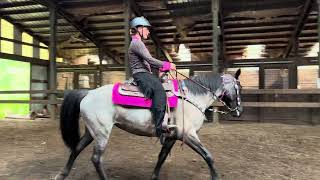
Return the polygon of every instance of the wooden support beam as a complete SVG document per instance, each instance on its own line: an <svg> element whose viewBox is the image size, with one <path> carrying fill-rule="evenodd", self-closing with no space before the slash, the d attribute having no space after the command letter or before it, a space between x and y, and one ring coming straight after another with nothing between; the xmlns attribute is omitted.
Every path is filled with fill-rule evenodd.
<svg viewBox="0 0 320 180"><path fill-rule="evenodd" d="M320 0L317 0L318 8L318 29L317 27L318 32L318 36L319 50L320 48ZM318 71L318 75L317 84L318 88L320 88L320 52L318 52L318 69L319 67Z"/></svg>
<svg viewBox="0 0 320 180"><path fill-rule="evenodd" d="M301 11L298 22L293 32L289 41L288 45L284 51L283 57L289 57L291 51L296 43L297 40L300 34L303 29L305 23L308 18L309 14L310 14L313 2L313 0L306 0L304 6Z"/></svg>
<svg viewBox="0 0 320 180"><path fill-rule="evenodd" d="M69 47L64 47L60 49L72 49L70 50L74 49L72 50L79 49L98 49L98 47L94 46L67 46Z"/></svg>
<svg viewBox="0 0 320 180"><path fill-rule="evenodd" d="M170 60L168 61L172 62L172 58L168 52L164 47L153 29L151 29L150 32L151 37L154 43L160 48L167 60ZM136 0L129 0L132 1L131 6L131 7L133 11L136 16L144 16L144 14L138 5L135 1ZM147 18L146 15L145 17Z"/></svg>
<svg viewBox="0 0 320 180"><path fill-rule="evenodd" d="M269 108L320 108L320 103L314 102L242 102L242 106L245 107L252 107ZM215 107L219 107L223 105L220 103L215 103L213 104Z"/></svg>
<svg viewBox="0 0 320 180"><path fill-rule="evenodd" d="M298 82L298 78L297 65L295 64L290 64L288 67L288 72L289 70L288 74L289 82L289 89L297 89Z"/></svg>
<svg viewBox="0 0 320 180"><path fill-rule="evenodd" d="M212 9L212 31L213 29L212 36L212 45L213 49L212 60L212 69L213 73L218 73L219 71L219 66L218 61L219 53L218 42L219 38L218 38L220 33L220 29L218 28L218 24L219 18L218 20L219 14L219 1L221 0L213 0L211 1Z"/></svg>
<svg viewBox="0 0 320 180"><path fill-rule="evenodd" d="M22 42L22 32L16 27L14 27L14 40L20 42ZM14 54L18 55L22 55L22 45L19 43L14 43Z"/></svg>
<svg viewBox="0 0 320 180"><path fill-rule="evenodd" d="M98 83L100 88L102 86L103 78L103 72L101 68L102 64L102 59L103 61L105 54L104 56L104 52L100 49L98 49L99 63L98 72L99 70L99 78Z"/></svg>
<svg viewBox="0 0 320 180"><path fill-rule="evenodd" d="M317 57L300 57L298 58L285 58L287 59L278 58L266 59L268 58L260 59L254 59L232 60L226 60L226 62L229 62L226 67L259 67L259 65L262 65L270 67L277 66L283 67L283 64L290 64L294 63L298 65L313 65L317 63ZM197 67L198 68L211 70L212 66L212 61L191 61L189 62L176 62L177 68L180 69L189 69L190 67L194 67L196 71ZM58 66L59 70L59 71L63 71L68 72L75 70L96 70L98 66L94 65L89 66L87 65L62 65L62 64ZM102 68L106 70L124 70L124 66L122 65L102 65L101 69Z"/></svg>
<svg viewBox="0 0 320 180"><path fill-rule="evenodd" d="M48 61L42 60L38 58L34 58L26 57L19 55L12 54L0 53L0 58L12 60L24 62L28 62L32 64L44 66L48 66L49 65Z"/></svg>
<svg viewBox="0 0 320 180"><path fill-rule="evenodd" d="M40 60L40 50L39 45L41 48L40 43L38 40L34 39L33 42L33 44L37 46L38 47L34 47L33 50L33 57L35 58L39 58Z"/></svg>
<svg viewBox="0 0 320 180"><path fill-rule="evenodd" d="M58 2L60 6L67 9L78 8L86 8L91 7L91 8L103 6L109 6L117 4L121 5L120 4L124 1L122 0L89 0L90 1L82 0L69 0L67 1Z"/></svg>
<svg viewBox="0 0 320 180"><path fill-rule="evenodd" d="M13 42L14 44L25 45L36 47L41 48L48 49L48 47L42 46L36 44L23 42L22 43L21 38L19 39L20 38L16 39L12 39L8 38L0 37L0 40L3 40ZM17 55L19 55L18 53Z"/></svg>
<svg viewBox="0 0 320 180"><path fill-rule="evenodd" d="M129 61L129 55L128 51L130 43L130 32L129 34L130 28L131 10L131 5L132 1L130 0L126 1L124 1L124 15L125 29L124 27L125 35L125 46L124 44L125 58L124 62L125 68L126 78L127 80L130 76Z"/></svg>
<svg viewBox="0 0 320 180"><path fill-rule="evenodd" d="M218 49L219 42L219 38L220 30L218 27L219 16L220 0L211 0L211 4L212 22L212 49L213 47L212 56L212 72L215 73L219 73L219 47ZM215 112L211 112L213 113L213 123L218 123L219 121L219 114ZM220 110L216 107L214 107L214 109L215 111Z"/></svg>
<svg viewBox="0 0 320 180"><path fill-rule="evenodd" d="M49 21L49 17L48 16L44 16L42 17L26 17L20 18L19 16L19 19L14 19L15 22L18 23L30 22L35 21ZM57 19L62 19L62 17L58 16Z"/></svg>
<svg viewBox="0 0 320 180"><path fill-rule="evenodd" d="M241 93L247 95L258 95L256 94L263 95L263 94L268 95L272 94L275 95L275 94L282 95L292 95L305 94L316 95L320 95L320 90L318 89L243 89Z"/></svg>
<svg viewBox="0 0 320 180"><path fill-rule="evenodd" d="M124 18L117 18L111 19L107 18L109 19L100 19L94 20L88 19L88 23L89 25L94 24L99 24L114 23L119 23L124 22Z"/></svg>
<svg viewBox="0 0 320 180"><path fill-rule="evenodd" d="M56 89L57 76L56 67L56 51L57 53L56 44L56 33L57 25L56 27L57 20L56 18L57 14L56 10L57 12L56 6L52 4L52 5L49 6L49 12L50 28L49 47L49 61L50 59L49 68L49 87L50 91L55 91ZM52 119L55 120L56 120L56 106L52 105L50 107L50 114ZM49 97L50 101L52 102L57 100L57 98L56 94L50 94Z"/></svg>
<svg viewBox="0 0 320 180"><path fill-rule="evenodd" d="M49 24L45 23L47 24L38 24L26 25L26 27L31 28L48 28L50 26L50 22ZM60 23L56 25L59 27L69 27L69 28L73 26L69 23Z"/></svg>
<svg viewBox="0 0 320 180"><path fill-rule="evenodd" d="M2 2L0 3L0 7L4 9L5 8L20 7L27 6L36 5L36 3L31 1L23 1L21 2Z"/></svg>
<svg viewBox="0 0 320 180"><path fill-rule="evenodd" d="M220 53L223 55L221 55L223 62L224 62L226 58L225 54L226 50L225 39L224 31L225 27L223 8L223 1L220 1L220 5L219 9L220 9L219 13L220 23L220 28L221 44Z"/></svg>
<svg viewBox="0 0 320 180"><path fill-rule="evenodd" d="M0 104L2 103L6 104L10 103L9 104L15 103L20 104L45 104L49 105L48 104L52 106L56 106L58 104L62 104L62 100L51 101L49 100L0 100ZM51 118L53 118L52 116L51 114Z"/></svg>
<svg viewBox="0 0 320 180"><path fill-rule="evenodd" d="M2 9L0 12L0 16L16 15L27 14L32 14L39 13L48 12L48 8L44 7L40 7L42 8L36 8L26 9L22 9L8 10L4 11Z"/></svg>
<svg viewBox="0 0 320 180"><path fill-rule="evenodd" d="M265 87L265 69L263 65L260 65L259 68L259 89L264 89Z"/></svg>

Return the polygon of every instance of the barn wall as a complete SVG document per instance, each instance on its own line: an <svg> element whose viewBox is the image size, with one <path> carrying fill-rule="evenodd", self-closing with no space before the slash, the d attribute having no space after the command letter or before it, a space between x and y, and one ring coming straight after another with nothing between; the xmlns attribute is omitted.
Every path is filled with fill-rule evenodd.
<svg viewBox="0 0 320 180"><path fill-rule="evenodd" d="M229 116L220 116L220 119L225 120L236 120L259 121L264 121L299 122L309 122L316 121L320 118L318 109L296 108L246 108L241 118L236 118ZM319 96L313 95L245 95L242 97L242 101L249 102L305 102L307 101L312 102L319 102L320 100ZM265 89L288 89L289 83L288 69L265 69ZM298 67L298 89L309 89L316 88L316 81L318 70L316 66L305 66L301 67ZM251 76L247 75L250 74L244 70L242 70L241 81L243 88L247 89L253 87L249 85L258 82L258 71L253 74L251 70ZM235 73L235 69L232 69L227 72ZM211 116L209 113L209 119Z"/></svg>

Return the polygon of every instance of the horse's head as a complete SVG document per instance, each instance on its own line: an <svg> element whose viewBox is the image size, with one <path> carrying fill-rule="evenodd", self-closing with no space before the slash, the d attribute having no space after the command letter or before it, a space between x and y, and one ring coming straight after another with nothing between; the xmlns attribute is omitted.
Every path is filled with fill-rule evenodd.
<svg viewBox="0 0 320 180"><path fill-rule="evenodd" d="M222 87L216 92L216 96L222 101L223 101L231 112L229 113L233 116L236 117L240 117L243 111L243 108L241 102L241 88L242 88L240 84L239 77L241 73L241 69L238 69L234 76L233 76L229 74L224 74L222 77Z"/></svg>

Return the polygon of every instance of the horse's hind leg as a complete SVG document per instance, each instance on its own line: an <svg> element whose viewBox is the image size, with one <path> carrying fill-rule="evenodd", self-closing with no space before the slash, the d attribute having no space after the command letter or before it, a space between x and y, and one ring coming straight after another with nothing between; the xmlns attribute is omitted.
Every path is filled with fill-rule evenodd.
<svg viewBox="0 0 320 180"><path fill-rule="evenodd" d="M208 164L211 175L212 180L216 180L218 179L218 175L213 165L213 159L209 151L204 147L202 145L196 133L192 133L194 134L188 134L185 139L185 143L195 151L203 157L203 158L207 163Z"/></svg>
<svg viewBox="0 0 320 180"><path fill-rule="evenodd" d="M96 140L94 148L93 153L91 160L92 161L99 176L101 180L106 180L107 178L107 176L104 170L103 165L103 154L105 151L113 125L113 123L111 119L109 121L108 117L102 116L103 114L97 116L105 119L100 119L100 123L101 122L105 123L97 129L95 136L96 136L95 140Z"/></svg>
<svg viewBox="0 0 320 180"><path fill-rule="evenodd" d="M80 140L75 150L71 152L70 156L69 157L68 161L63 170L63 171L58 174L55 178L55 180L61 180L65 179L68 175L73 165L75 160L77 157L81 152L86 147L93 141L93 139L90 133L86 127L83 137Z"/></svg>
<svg viewBox="0 0 320 180"><path fill-rule="evenodd" d="M176 141L175 139L171 139L167 138L164 143L162 147L161 152L159 154L157 163L152 176L152 180L157 180L159 177L160 170L162 165L166 159L172 148Z"/></svg>
<svg viewBox="0 0 320 180"><path fill-rule="evenodd" d="M110 135L101 138L97 138L97 141L95 146L94 147L93 154L91 159L99 176L101 180L106 180L107 178L107 176L104 169L103 164L103 154L105 151L109 136Z"/></svg>

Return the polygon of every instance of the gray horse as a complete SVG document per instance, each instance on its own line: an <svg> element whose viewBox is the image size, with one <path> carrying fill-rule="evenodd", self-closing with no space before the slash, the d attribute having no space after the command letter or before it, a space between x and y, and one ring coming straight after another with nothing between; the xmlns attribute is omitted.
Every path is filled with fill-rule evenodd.
<svg viewBox="0 0 320 180"><path fill-rule="evenodd" d="M62 180L67 177L75 160L81 151L95 139L95 143L92 158L93 163L101 180L106 180L107 176L104 170L103 165L102 156L105 151L108 140L114 125L130 133L142 136L155 137L155 129L150 110L145 108L125 107L113 104L112 99L112 93L113 85L106 85L93 90L74 90L65 95L64 101L61 108L60 128L64 142L70 148L71 152L69 159L63 170L54 178L57 180ZM174 135L166 138L158 158L156 166L152 175L152 179L158 179L161 167L174 144L178 140L183 141L196 152L201 155L208 165L210 170L212 180L218 179L218 175L216 170L213 165L213 158L209 152L201 143L197 133L202 126L205 119L204 111L216 100L221 101L229 111L230 114L239 118L243 110L240 97L241 87L238 77L241 73L239 69L234 76L227 74L222 75L209 73L197 75L185 80L180 81L184 92L184 96L178 100L178 107L171 111L171 120L176 125ZM79 131L79 115L82 117L86 127L84 135L80 138Z"/></svg>

